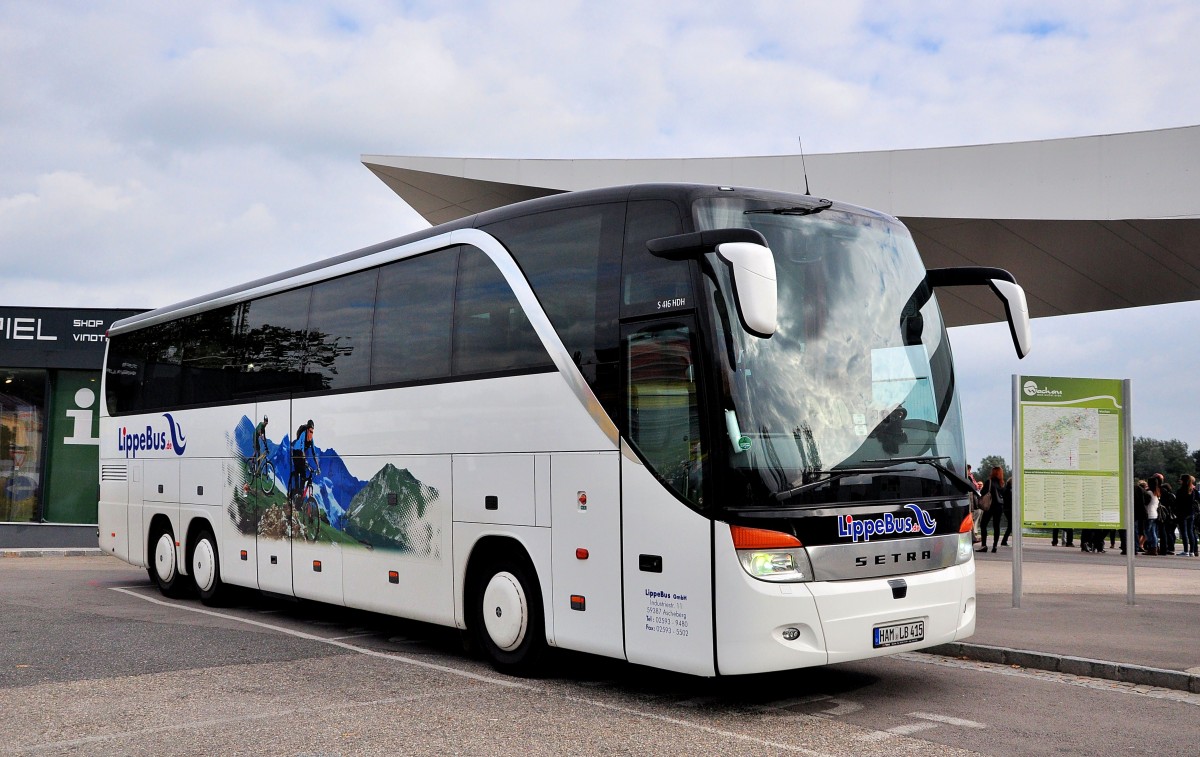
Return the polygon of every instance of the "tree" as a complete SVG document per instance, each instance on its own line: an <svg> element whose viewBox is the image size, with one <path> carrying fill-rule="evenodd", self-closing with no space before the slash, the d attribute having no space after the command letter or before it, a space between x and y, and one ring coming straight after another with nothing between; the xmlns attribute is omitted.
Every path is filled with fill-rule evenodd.
<svg viewBox="0 0 1200 757"><path fill-rule="evenodd" d="M984 456L975 472L977 480L981 482L985 481L989 477L992 468L998 466L1004 471L1005 481L1011 479L1011 470L1007 464L1003 456L995 455Z"/></svg>
<svg viewBox="0 0 1200 757"><path fill-rule="evenodd" d="M1184 474L1195 475L1197 468L1197 457L1190 453L1185 443L1176 439L1166 441L1143 437L1135 437L1133 441L1134 475L1143 479L1155 473L1162 473L1166 481L1173 484ZM1195 454L1200 455L1200 450Z"/></svg>

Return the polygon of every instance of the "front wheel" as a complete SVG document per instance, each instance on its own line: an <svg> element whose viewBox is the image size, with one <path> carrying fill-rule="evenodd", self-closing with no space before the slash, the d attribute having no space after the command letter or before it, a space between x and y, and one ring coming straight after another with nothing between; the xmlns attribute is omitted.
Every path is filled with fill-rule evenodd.
<svg viewBox="0 0 1200 757"><path fill-rule="evenodd" d="M529 675L538 672L547 651L541 596L533 570L522 561L505 558L494 562L476 576L472 591L470 627L477 644L498 671L517 675Z"/></svg>
<svg viewBox="0 0 1200 757"><path fill-rule="evenodd" d="M198 533L195 544L192 548L192 556L190 564L192 581L202 602L207 605L219 605L227 592L220 576L219 557L216 540L210 531L206 530Z"/></svg>
<svg viewBox="0 0 1200 757"><path fill-rule="evenodd" d="M163 595L169 597L177 597L182 596L185 590L185 583L177 568L177 556L175 538L168 528L157 532L156 536L152 538L152 561L148 568L149 577L156 584Z"/></svg>
<svg viewBox="0 0 1200 757"><path fill-rule="evenodd" d="M271 462L267 461L262 466L260 472L260 485L262 493L266 495L272 494L274 490L276 481L275 478L275 467Z"/></svg>

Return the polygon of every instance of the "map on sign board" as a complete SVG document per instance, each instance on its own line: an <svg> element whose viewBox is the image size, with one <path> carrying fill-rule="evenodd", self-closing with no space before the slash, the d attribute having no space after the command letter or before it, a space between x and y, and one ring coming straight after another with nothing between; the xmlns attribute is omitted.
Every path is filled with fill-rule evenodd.
<svg viewBox="0 0 1200 757"><path fill-rule="evenodd" d="M1084 470L1093 471L1115 471L1119 470L1118 415L1109 413L1102 415L1099 409L1043 406L1027 406L1024 413L1025 446L1023 462L1026 469L1068 471Z"/></svg>

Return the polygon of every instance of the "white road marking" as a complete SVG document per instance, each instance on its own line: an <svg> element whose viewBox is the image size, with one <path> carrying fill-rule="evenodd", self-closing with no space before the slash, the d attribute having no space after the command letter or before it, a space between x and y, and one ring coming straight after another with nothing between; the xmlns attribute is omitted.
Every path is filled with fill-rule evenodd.
<svg viewBox="0 0 1200 757"><path fill-rule="evenodd" d="M130 737L188 729L200 729L249 721L270 719L299 714L310 714L315 711L344 710L424 700L440 696L454 696L457 692L433 693L382 699L369 702L338 702L337 704L299 709L289 709L249 714L235 717L176 723L169 725L54 742L22 748L19 752L35 752L90 745Z"/></svg>
<svg viewBox="0 0 1200 757"><path fill-rule="evenodd" d="M920 712L912 712L907 714L907 716L965 728L986 729L987 725L975 721L937 714Z"/></svg>
<svg viewBox="0 0 1200 757"><path fill-rule="evenodd" d="M486 683L490 683L511 688L535 691L539 688L521 683L444 666L395 654L358 647L344 642L260 621L163 600L137 592L121 588L115 588L114 590L142 600L162 606L242 623L272 630L294 637L325 644L368 656L392 660L414 666L459 676Z"/></svg>
<svg viewBox="0 0 1200 757"><path fill-rule="evenodd" d="M227 614L208 609L163 600L124 588L113 589L135 598L162 606L237 622L276 631L291 636L332 646L363 655L390 660L404 664L510 688L549 694L547 689L496 677L483 675L390 653L355 646L345 642L255 620ZM676 718L595 700L567 695L566 700L682 727L774 749L817 757L832 757L831 755L790 744L781 743ZM196 722L149 730L163 730L186 727L196 727ZM108 740L120 735L90 737L94 740ZM43 745L34 749L49 748L54 745ZM88 739L80 743L94 743Z"/></svg>
<svg viewBox="0 0 1200 757"><path fill-rule="evenodd" d="M896 735L909 735L930 729L937 728L937 724L927 723L915 723L896 726L887 730L887 732Z"/></svg>
<svg viewBox="0 0 1200 757"><path fill-rule="evenodd" d="M915 723L901 725L882 731L873 731L864 735L859 738L860 741L873 742L883 741L900 736L906 736L935 728L938 726L931 723Z"/></svg>

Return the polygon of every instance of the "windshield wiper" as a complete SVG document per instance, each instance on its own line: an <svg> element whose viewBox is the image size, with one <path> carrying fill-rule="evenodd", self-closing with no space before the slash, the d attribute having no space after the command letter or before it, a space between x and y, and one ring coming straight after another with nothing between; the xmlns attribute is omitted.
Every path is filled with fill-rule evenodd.
<svg viewBox="0 0 1200 757"><path fill-rule="evenodd" d="M820 470L808 471L806 475L823 475L828 477L802 484L789 489L773 493L772 498L779 502L785 502L803 493L820 487L842 478L854 475L874 474L879 472L883 469L876 467L871 468L851 468L831 470ZM898 472L911 472L915 469L903 469L896 471L888 471L889 473Z"/></svg>
<svg viewBox="0 0 1200 757"><path fill-rule="evenodd" d="M816 204L811 206L793 206L774 208L745 210L742 214L766 214L800 216L815 214L832 207L833 203L831 200L819 198Z"/></svg>
<svg viewBox="0 0 1200 757"><path fill-rule="evenodd" d="M911 457L902 457L864 461L864 462L893 463L915 463L929 465L947 477L964 492L976 492L975 487L966 479L950 468L939 462L952 459L947 456L936 457L932 456L915 456Z"/></svg>

